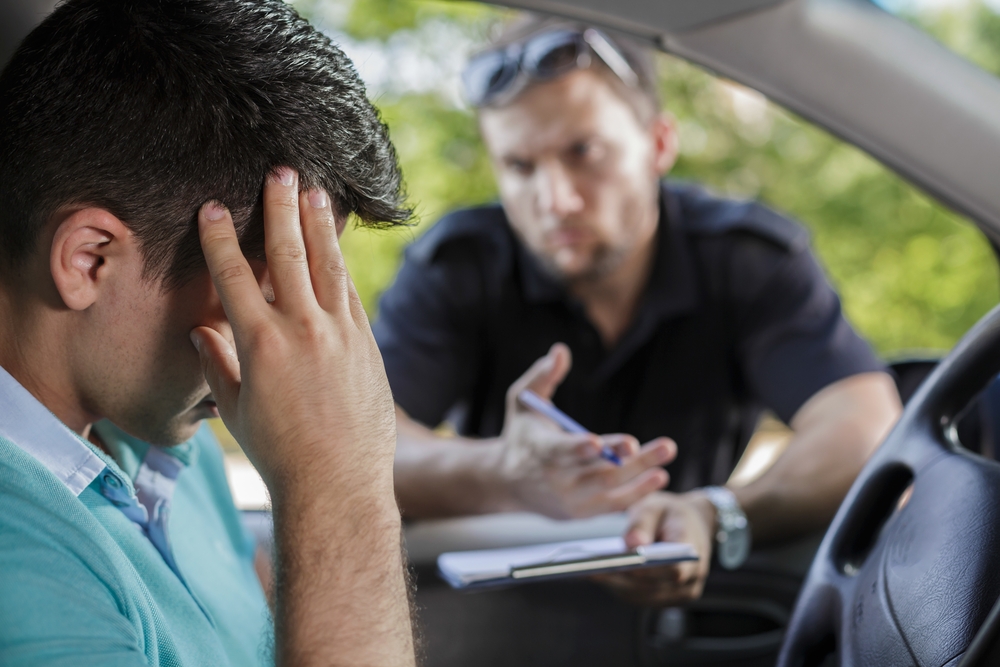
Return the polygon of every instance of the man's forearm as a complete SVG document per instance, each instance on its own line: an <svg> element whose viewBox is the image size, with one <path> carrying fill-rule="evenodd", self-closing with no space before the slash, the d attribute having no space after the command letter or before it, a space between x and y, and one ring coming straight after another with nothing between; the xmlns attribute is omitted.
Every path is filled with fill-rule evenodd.
<svg viewBox="0 0 1000 667"><path fill-rule="evenodd" d="M389 489L383 494L331 494L303 479L298 487L286 493L276 493L273 499L277 559L275 621L276 665L413 665L413 637L401 545L401 520ZM338 498L369 498L345 507Z"/></svg>
<svg viewBox="0 0 1000 667"><path fill-rule="evenodd" d="M795 435L788 447L771 468L759 478L746 486L732 489L751 522L755 543L791 538L819 528L830 521L860 470L898 418L902 408L892 379L884 373L869 373L847 378L821 391L803 406L792 421Z"/></svg>
<svg viewBox="0 0 1000 667"><path fill-rule="evenodd" d="M398 434L395 464L395 487L401 509L407 518L435 518L477 514L516 509L506 493L498 469L500 441L496 439L474 440L439 436L397 411Z"/></svg>
<svg viewBox="0 0 1000 667"><path fill-rule="evenodd" d="M765 474L746 486L732 489L752 526L754 543L761 543L795 537L820 528L830 520L865 461L864 448L858 439L848 446L826 446L832 438L826 438L821 432L794 437L786 451Z"/></svg>

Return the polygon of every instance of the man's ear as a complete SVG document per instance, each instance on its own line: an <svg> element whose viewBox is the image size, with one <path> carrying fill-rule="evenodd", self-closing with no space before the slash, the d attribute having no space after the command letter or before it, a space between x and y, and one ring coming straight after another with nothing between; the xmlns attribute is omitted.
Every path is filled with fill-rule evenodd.
<svg viewBox="0 0 1000 667"><path fill-rule="evenodd" d="M57 290L66 306L73 310L84 310L96 301L111 272L117 270L120 261L112 261L113 267L108 260L121 260L131 251L134 244L130 231L119 219L104 209L96 208L85 208L68 213L58 221L50 251L50 269Z"/></svg>
<svg viewBox="0 0 1000 667"><path fill-rule="evenodd" d="M679 151L678 133L676 127L676 122L673 116L662 111L653 118L650 128L654 148L653 159L653 165L660 176L666 175L674 165L678 157Z"/></svg>

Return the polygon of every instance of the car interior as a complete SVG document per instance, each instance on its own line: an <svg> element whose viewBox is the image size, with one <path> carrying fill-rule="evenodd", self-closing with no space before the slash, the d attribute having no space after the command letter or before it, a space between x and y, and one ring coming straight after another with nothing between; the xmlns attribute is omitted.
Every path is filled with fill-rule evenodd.
<svg viewBox="0 0 1000 667"><path fill-rule="evenodd" d="M629 606L587 579L571 579L472 592L454 591L436 575L436 558L442 552L620 535L627 519L618 514L564 523L525 513L409 523L406 528L407 551L416 575L416 602L427 666L492 665L782 666L861 665L975 667L1000 663L1000 465L994 460L1000 444L1000 309L985 316L945 358L913 357L893 363L905 415L861 473L826 532L790 544L756 550L739 571L712 571L702 599L682 607L651 609ZM868 153L975 224L995 246L1000 240L1000 81L867 0L502 0L496 4L571 18L627 33L646 43L748 87ZM53 4L53 0L17 0L0 10L0 62ZM269 533L266 514L247 512L247 521L264 540Z"/></svg>

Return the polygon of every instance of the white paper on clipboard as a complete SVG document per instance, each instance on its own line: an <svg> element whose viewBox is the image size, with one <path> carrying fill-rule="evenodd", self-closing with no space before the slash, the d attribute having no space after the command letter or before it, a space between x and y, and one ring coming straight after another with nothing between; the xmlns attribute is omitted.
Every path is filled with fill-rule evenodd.
<svg viewBox="0 0 1000 667"><path fill-rule="evenodd" d="M462 588L478 585L492 585L616 570L672 563L698 559L698 555L689 543L656 543L633 550L628 549L621 537L608 537L510 548L444 553L438 557L439 574L453 587Z"/></svg>

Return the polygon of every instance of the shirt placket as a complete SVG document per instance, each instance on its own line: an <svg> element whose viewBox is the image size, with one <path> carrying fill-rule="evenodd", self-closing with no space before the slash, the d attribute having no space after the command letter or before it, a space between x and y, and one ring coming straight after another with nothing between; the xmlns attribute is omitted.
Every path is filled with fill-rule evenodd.
<svg viewBox="0 0 1000 667"><path fill-rule="evenodd" d="M184 466L179 460L154 446L150 446L135 478L135 493L108 467L100 476L100 488L102 495L118 508L126 517L130 519L156 549L167 565L189 592L208 620L212 622L211 616L188 585L177 565L170 543L168 527L171 503L179 475Z"/></svg>

